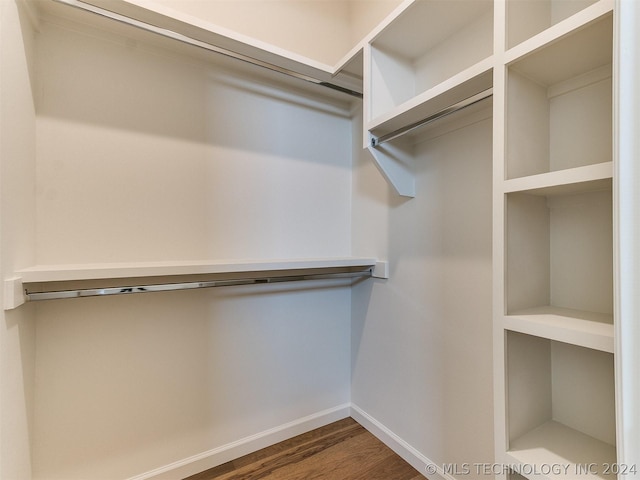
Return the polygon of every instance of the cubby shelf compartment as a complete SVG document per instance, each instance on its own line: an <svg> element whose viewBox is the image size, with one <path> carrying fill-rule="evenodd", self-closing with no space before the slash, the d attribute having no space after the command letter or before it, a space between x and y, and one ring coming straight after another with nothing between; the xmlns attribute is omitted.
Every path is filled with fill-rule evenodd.
<svg viewBox="0 0 640 480"><path fill-rule="evenodd" d="M600 163L606 163L612 161L612 18L612 14L606 13L584 27L509 63L507 76L506 175L509 179Z"/></svg>
<svg viewBox="0 0 640 480"><path fill-rule="evenodd" d="M575 311L567 317L581 317L586 321L610 318L613 312L613 228L611 178L598 178L590 181L566 185L558 185L506 194L506 315L512 315L532 308L549 307L569 309Z"/></svg>
<svg viewBox="0 0 640 480"><path fill-rule="evenodd" d="M569 32L574 30L591 21L604 13L613 10L613 0L575 0L571 1L561 0L540 0L529 2L517 0L507 0L507 48L512 49L510 57L521 55L536 48L541 44L560 37Z"/></svg>
<svg viewBox="0 0 640 480"><path fill-rule="evenodd" d="M493 53L493 2L485 0L462 0L451 2L427 0L413 2L371 42L369 69L370 76L369 111L368 121L387 115L397 107L408 102L440 84L491 57ZM426 26L425 19L437 19Z"/></svg>
<svg viewBox="0 0 640 480"><path fill-rule="evenodd" d="M529 474L522 472L529 478L595 478L602 475L587 475L579 469L581 465L596 464L599 469L616 461L615 427L614 369L613 354L516 332L506 332L508 437L507 458L516 462L538 467L555 464L566 465L568 470L559 475Z"/></svg>

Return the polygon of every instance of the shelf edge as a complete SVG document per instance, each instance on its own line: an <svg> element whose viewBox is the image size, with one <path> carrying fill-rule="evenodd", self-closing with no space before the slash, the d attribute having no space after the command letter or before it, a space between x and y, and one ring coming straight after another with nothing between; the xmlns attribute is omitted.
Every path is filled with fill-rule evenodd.
<svg viewBox="0 0 640 480"><path fill-rule="evenodd" d="M503 193L529 192L542 191L545 189L558 188L566 186L609 179L613 179L613 161L612 161L568 169L555 171L523 177L508 179L503 182Z"/></svg>
<svg viewBox="0 0 640 480"><path fill-rule="evenodd" d="M375 267L377 260L373 258L357 257L333 257L325 258L286 260L279 259L267 260L230 262L224 261L218 262L205 260L204 261L121 263L54 265L48 265L36 266L15 271L15 276L21 278L22 283L30 283L92 280L160 276L210 274L252 272L322 268L349 267Z"/></svg>

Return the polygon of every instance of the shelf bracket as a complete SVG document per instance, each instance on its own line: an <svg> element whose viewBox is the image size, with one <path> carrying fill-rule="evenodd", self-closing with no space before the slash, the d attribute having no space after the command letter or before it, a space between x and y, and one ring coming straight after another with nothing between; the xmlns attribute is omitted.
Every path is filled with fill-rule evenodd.
<svg viewBox="0 0 640 480"><path fill-rule="evenodd" d="M415 197L415 180L413 171L414 161L411 155L404 149L398 146L389 144L384 146L374 147L372 142L368 148L378 169L385 178L392 186L398 195L411 198Z"/></svg>
<svg viewBox="0 0 640 480"><path fill-rule="evenodd" d="M4 304L3 306L4 310L11 310L23 305L27 301L23 287L22 278L18 277L4 279Z"/></svg>

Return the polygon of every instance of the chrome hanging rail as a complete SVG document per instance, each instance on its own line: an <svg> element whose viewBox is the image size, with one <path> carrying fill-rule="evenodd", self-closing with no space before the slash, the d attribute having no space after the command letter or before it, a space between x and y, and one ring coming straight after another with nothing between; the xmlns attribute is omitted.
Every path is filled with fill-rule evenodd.
<svg viewBox="0 0 640 480"><path fill-rule="evenodd" d="M371 136L371 146L375 148L382 144L392 140L421 127L434 122L454 113L461 111L486 99L493 95L493 88L489 88L485 90L445 108L423 119L386 134L378 137Z"/></svg>
<svg viewBox="0 0 640 480"><path fill-rule="evenodd" d="M371 278L373 273L373 267L362 271L337 273L322 273L288 276L278 276L206 281L177 283L143 285L116 287L70 290L38 292L25 291L25 297L27 301L37 301L58 299L116 295L172 291L231 286L266 284L315 280L327 280L361 278Z"/></svg>
<svg viewBox="0 0 640 480"><path fill-rule="evenodd" d="M146 31L190 45L235 59L263 68L314 84L347 94L361 99L363 97L362 93L328 82L275 65L267 62L198 40L182 34L119 14L84 2L79 0L53 0L58 3L69 6L88 12Z"/></svg>

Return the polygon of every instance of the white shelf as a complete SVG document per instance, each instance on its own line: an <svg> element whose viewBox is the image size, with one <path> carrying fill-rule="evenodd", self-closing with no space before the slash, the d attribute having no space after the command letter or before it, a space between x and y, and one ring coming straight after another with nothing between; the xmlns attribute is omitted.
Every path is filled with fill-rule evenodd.
<svg viewBox="0 0 640 480"><path fill-rule="evenodd" d="M377 136L381 136L421 120L442 110L447 107L492 87L493 81L493 56L480 62L413 98L371 121L368 125L368 131Z"/></svg>
<svg viewBox="0 0 640 480"><path fill-rule="evenodd" d="M118 293L133 293L132 286L121 283L125 279L136 279L136 283L141 283L142 287L135 287L136 291L156 291L181 290L206 286L216 286L247 283L271 283L291 277L340 278L367 273L371 269L371 277L388 279L388 262L365 257L333 257L289 260L215 261L184 261L61 265L48 265L36 266L16 271L13 277L4 279L4 310L11 310L25 303L29 295L37 295L38 299L61 298L73 298L84 296L103 295L121 289ZM44 293L40 290L43 284L54 284L58 287ZM35 285L35 291L25 292L25 285ZM140 279L149 279L145 283ZM59 292L65 293L60 297Z"/></svg>
<svg viewBox="0 0 640 480"><path fill-rule="evenodd" d="M581 479L590 478L615 478L615 475L606 476L601 473L597 475L585 473L579 470L579 465L594 465L600 472L606 464L616 464L616 451L615 447L552 420L512 441L507 456L512 458L515 462L527 466L522 473L529 478L547 478L557 480ZM557 465L563 467L560 473L545 475L544 466ZM529 467L535 467L536 474L530 475L526 474Z"/></svg>
<svg viewBox="0 0 640 480"><path fill-rule="evenodd" d="M608 162L601 163L529 176L506 180L503 189L504 193L523 192L535 195L559 195L601 190L610 190L613 173L613 162Z"/></svg>
<svg viewBox="0 0 640 480"><path fill-rule="evenodd" d="M565 37L573 34L588 25L613 11L614 0L600 0L568 17L543 30L520 43L516 41L517 45L507 51L505 57L506 63L511 63L532 53ZM531 16L528 16L521 27L525 26L530 28L533 24ZM579 62L584 60L580 54L575 56L564 58ZM513 4L526 6L524 2L508 2L512 12ZM531 2L528 6L541 6L544 2ZM516 28L509 31L519 33L523 32L524 28ZM549 65L541 71L553 71L553 66ZM587 37L576 39L576 43L586 40L592 41ZM587 51L590 43L586 43L583 51ZM578 5L579 2L565 2L563 3Z"/></svg>
<svg viewBox="0 0 640 480"><path fill-rule="evenodd" d="M517 192L506 194L506 282L507 312L521 311L530 308L547 305L585 311L613 313L613 228L611 188L550 195L535 195L528 192ZM588 182L577 186L593 186Z"/></svg>
<svg viewBox="0 0 640 480"><path fill-rule="evenodd" d="M376 265L376 259L355 257L335 257L327 258L284 260L280 259L268 260L224 261L204 260L157 262L88 264L50 265L35 266L16 271L15 276L21 278L23 283L36 283L74 281L162 276L238 273L320 269L326 269L344 267L371 267Z"/></svg>
<svg viewBox="0 0 640 480"><path fill-rule="evenodd" d="M493 2L484 0L461 0L453 2L416 1L412 3L392 22L385 27L371 42L369 62L365 62L370 78L368 83L370 90L364 101L369 103L368 116L365 120L378 122L396 116L399 112L395 109L409 110L414 103L422 103L425 99L423 95L433 98L436 92L427 93L440 85L444 85L441 93L452 87L446 82L479 64L487 71L486 60L493 54ZM439 19L425 27L425 19ZM471 77L478 75L476 71Z"/></svg>
<svg viewBox="0 0 640 480"><path fill-rule="evenodd" d="M538 50L515 55L511 52L507 57L516 57L506 61L525 76L543 85L553 85L610 63L612 58L612 39L613 27L610 10L604 10L601 15L607 14L583 28L548 44L541 45Z"/></svg>
<svg viewBox="0 0 640 480"><path fill-rule="evenodd" d="M613 106L612 89L612 15L608 14L573 33L565 36L509 64L507 77L506 168L507 178L512 179L608 162L612 160L612 132L611 127Z"/></svg>
<svg viewBox="0 0 640 480"><path fill-rule="evenodd" d="M593 349L613 353L614 345L613 315L546 306L512 312L504 317L504 328L510 330Z"/></svg>
<svg viewBox="0 0 640 480"><path fill-rule="evenodd" d="M337 98L341 95L334 90L319 87L313 82L306 82L286 76L279 72L288 71L351 90L361 91L362 85L361 73L356 76L342 68L358 55L359 49L351 50L352 57L342 59L335 65L324 63L309 57L255 38L241 34L190 14L151 1L141 0L93 0L81 3L90 10L94 7L125 17L141 24L146 24L169 32L170 40L161 36L130 27L108 18L100 14L94 15L52 0L38 2L38 7L42 14L62 18L98 28L112 31L126 38L144 39L145 43L159 45L173 50L182 55L191 55L201 58L214 58L219 63L288 85ZM182 37L206 44L276 67L272 70L254 67L245 62L232 59L183 43ZM76 0L63 0L70 5L76 7Z"/></svg>

